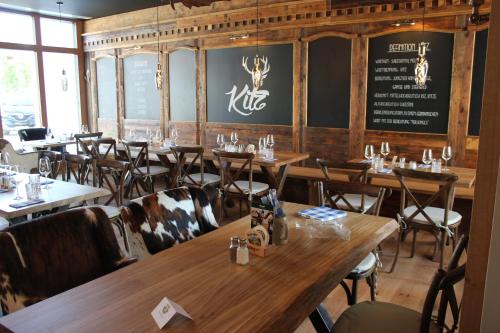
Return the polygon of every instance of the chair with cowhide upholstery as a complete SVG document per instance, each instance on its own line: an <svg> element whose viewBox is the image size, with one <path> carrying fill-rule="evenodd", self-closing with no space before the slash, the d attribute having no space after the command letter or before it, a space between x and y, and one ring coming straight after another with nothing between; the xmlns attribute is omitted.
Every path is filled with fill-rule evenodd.
<svg viewBox="0 0 500 333"><path fill-rule="evenodd" d="M209 200L203 189L182 187L151 194L134 200L122 207L119 221L125 231L125 244L130 255L143 259L177 244L185 242L218 228Z"/></svg>
<svg viewBox="0 0 500 333"><path fill-rule="evenodd" d="M126 256L119 246L111 225L110 221L103 210L95 207L65 211L14 225L0 231L0 274L2 283L0 283L0 301L3 313L8 314L68 290L114 271L135 261L135 259Z"/></svg>

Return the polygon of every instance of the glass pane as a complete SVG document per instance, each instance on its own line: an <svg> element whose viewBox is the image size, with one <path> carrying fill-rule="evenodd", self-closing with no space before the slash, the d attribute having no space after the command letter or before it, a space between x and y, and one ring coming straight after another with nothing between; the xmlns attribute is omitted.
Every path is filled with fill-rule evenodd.
<svg viewBox="0 0 500 333"><path fill-rule="evenodd" d="M20 43L25 44L35 44L34 22L32 17L28 15L17 14L4 12L0 12L0 42Z"/></svg>
<svg viewBox="0 0 500 333"><path fill-rule="evenodd" d="M76 38L76 31L74 22L69 21L54 19L44 18L40 18L41 29L42 45L47 46L60 47L75 48L77 47Z"/></svg>
<svg viewBox="0 0 500 333"><path fill-rule="evenodd" d="M20 129L30 127L39 127L41 124L41 120L37 66L35 53L31 51L24 51L0 49L0 111L2 122L4 138L13 143L19 142L18 131Z"/></svg>
<svg viewBox="0 0 500 333"><path fill-rule="evenodd" d="M78 78L78 61L77 56L72 54L52 53L44 52L43 55L45 86L47 109L48 126L54 134L59 135L64 134L77 133L80 127L81 120L79 87Z"/></svg>

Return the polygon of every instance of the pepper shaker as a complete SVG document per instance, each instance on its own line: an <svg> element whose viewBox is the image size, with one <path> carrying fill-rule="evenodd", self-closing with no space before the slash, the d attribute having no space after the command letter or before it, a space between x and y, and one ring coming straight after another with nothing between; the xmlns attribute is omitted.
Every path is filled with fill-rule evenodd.
<svg viewBox="0 0 500 333"><path fill-rule="evenodd" d="M236 263L237 259L237 252L239 245L239 237L235 236L232 236L230 240L229 254L230 262L232 263Z"/></svg>

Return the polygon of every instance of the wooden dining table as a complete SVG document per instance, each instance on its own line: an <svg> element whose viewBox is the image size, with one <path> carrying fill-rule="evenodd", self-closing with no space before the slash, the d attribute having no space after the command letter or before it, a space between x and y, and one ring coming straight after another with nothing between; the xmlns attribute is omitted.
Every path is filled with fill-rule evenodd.
<svg viewBox="0 0 500 333"><path fill-rule="evenodd" d="M281 197L288 171L291 164L305 160L309 158L309 154L305 153L278 151L274 151L274 159L267 159L257 153L252 163L260 168L268 185L272 188L277 189L277 193L278 197ZM148 150L149 154L153 154L157 156L158 160L166 167L170 169L172 173L170 178L175 178L174 175L176 162L173 154L170 148L157 145L149 145ZM203 159L209 162L207 166L216 169L215 162L217 159L210 148L205 148ZM125 150L124 144L117 144L117 150L123 154ZM182 145L186 147L191 145Z"/></svg>
<svg viewBox="0 0 500 333"><path fill-rule="evenodd" d="M243 237L250 226L249 215L210 233L163 251L149 258L1 318L0 324L15 332L177 332L291 332L298 327L357 264L384 239L397 229L398 225L393 219L352 213L337 221L351 230L350 240L342 240L334 231L331 225L299 217L296 212L311 206L288 203L284 203L284 209L288 216L289 240L287 245L273 246L269 255L263 258L252 256L247 267L230 263L228 247L231 235ZM150 313L165 296L182 306L193 319L175 317L162 331L158 328Z"/></svg>
<svg viewBox="0 0 500 333"><path fill-rule="evenodd" d="M16 190L14 189L8 192L0 193L0 217L10 220L31 214L63 207L75 203L98 198L112 194L109 190L104 188L97 188L85 185L80 185L75 183L49 179L52 182L48 186L47 190L43 184L40 197L44 202L39 203L21 208L14 208L9 205L19 202L26 201L26 197L25 184L28 180L28 174L24 174L25 178L20 185L20 193L23 199L16 201L14 199L16 195ZM42 181L46 180L42 176Z"/></svg>

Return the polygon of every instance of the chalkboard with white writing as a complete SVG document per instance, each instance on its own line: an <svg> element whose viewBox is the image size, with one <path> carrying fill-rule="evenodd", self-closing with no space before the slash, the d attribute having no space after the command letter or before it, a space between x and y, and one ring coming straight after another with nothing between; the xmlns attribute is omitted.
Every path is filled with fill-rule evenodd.
<svg viewBox="0 0 500 333"><path fill-rule="evenodd" d="M193 50L178 50L169 54L170 103L170 119L173 121L196 121L196 77L195 54Z"/></svg>
<svg viewBox="0 0 500 333"><path fill-rule="evenodd" d="M98 101L98 118L117 119L117 97L115 57L105 57L96 60L97 91Z"/></svg>
<svg viewBox="0 0 500 333"><path fill-rule="evenodd" d="M484 82L486 59L487 46L488 30L484 30L476 32L474 54L472 84L468 130L468 134L472 136L479 136L482 105Z"/></svg>
<svg viewBox="0 0 500 333"><path fill-rule="evenodd" d="M309 52L308 61L309 65L308 80L308 127L349 128L350 108L351 70L351 40L338 37L328 37L315 40L309 44Z"/></svg>
<svg viewBox="0 0 500 333"><path fill-rule="evenodd" d="M135 119L156 120L160 120L160 109L161 105L160 98L160 94L156 87L155 81L155 77L157 62L157 56L154 54L140 54L126 57L123 59L124 72L125 115L125 119Z"/></svg>
<svg viewBox="0 0 500 333"><path fill-rule="evenodd" d="M366 129L373 130L446 134L448 127L454 38L454 34L435 32L404 32L370 39L369 46L368 91ZM426 57L429 65L426 85L420 88L415 81L415 64L418 57L419 45L422 41L427 45Z"/></svg>
<svg viewBox="0 0 500 333"><path fill-rule="evenodd" d="M264 46L259 47L260 65L260 73L254 70L254 61L257 49L252 47L207 50L207 94L208 122L284 125L292 125L293 119L293 46L289 44L280 45ZM259 83L259 77L261 85L254 89L254 81Z"/></svg>

